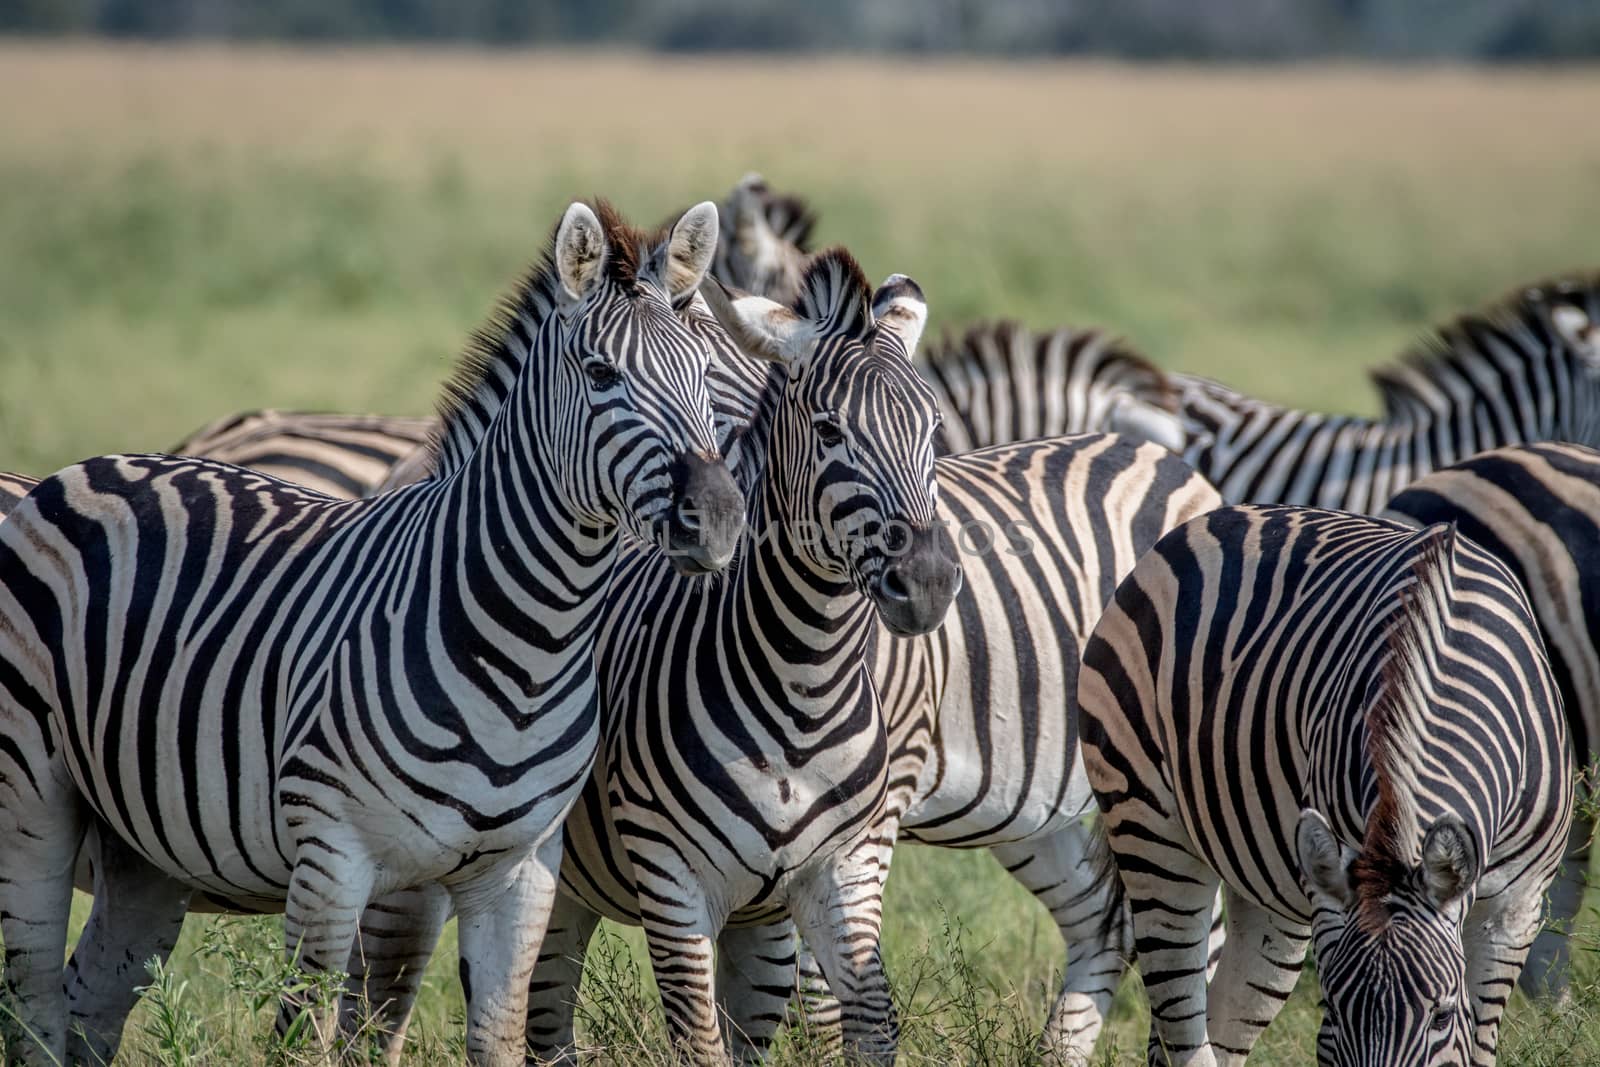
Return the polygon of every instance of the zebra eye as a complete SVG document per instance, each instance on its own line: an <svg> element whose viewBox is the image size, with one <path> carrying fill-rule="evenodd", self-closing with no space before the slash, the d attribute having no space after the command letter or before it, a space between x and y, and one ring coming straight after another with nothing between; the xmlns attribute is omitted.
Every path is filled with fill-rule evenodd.
<svg viewBox="0 0 1600 1067"><path fill-rule="evenodd" d="M584 369L593 386L598 389L607 389L616 385L621 379L621 374L613 365L599 360L594 360L585 364Z"/></svg>
<svg viewBox="0 0 1600 1067"><path fill-rule="evenodd" d="M833 419L824 417L813 420L813 429L822 445L827 448L836 447L842 443L844 439L843 431Z"/></svg>
<svg viewBox="0 0 1600 1067"><path fill-rule="evenodd" d="M1435 1012L1431 1024L1431 1029L1435 1032L1444 1032L1450 1029L1454 1020L1455 1012L1453 1007L1441 1007Z"/></svg>

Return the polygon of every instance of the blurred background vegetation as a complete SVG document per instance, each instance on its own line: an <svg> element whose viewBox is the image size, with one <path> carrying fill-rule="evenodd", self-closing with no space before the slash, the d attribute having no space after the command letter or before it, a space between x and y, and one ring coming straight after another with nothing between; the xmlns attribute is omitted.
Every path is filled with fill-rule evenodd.
<svg viewBox="0 0 1600 1067"><path fill-rule="evenodd" d="M928 0L523 0L0 0L0 32L99 34L130 38L337 41L469 42L495 45L618 44L689 52L726 50L975 53L989 55L1092 55L1142 58L1285 60L1310 57L1463 58L1499 61L1578 58L1600 54L1600 6L1590 0Z"/></svg>

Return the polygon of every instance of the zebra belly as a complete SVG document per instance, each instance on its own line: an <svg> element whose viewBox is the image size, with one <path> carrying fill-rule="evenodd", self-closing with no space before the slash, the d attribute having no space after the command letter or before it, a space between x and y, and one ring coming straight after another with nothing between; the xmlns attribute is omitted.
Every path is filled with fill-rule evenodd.
<svg viewBox="0 0 1600 1067"><path fill-rule="evenodd" d="M592 719L587 738L536 768L541 787L487 788L475 768L449 761L408 766L403 780L387 769L352 723L339 728L330 709L322 709L304 735L278 760L262 757L225 760L220 746L207 746L200 758L165 751L154 766L159 786L151 797L146 773L137 759L98 760L93 767L68 759L69 770L99 816L157 868L208 897L219 910L282 911L300 841L313 835L334 843L374 877L374 896L429 881L466 881L481 869L537 846L559 829L592 763L599 736L591 699L585 694L550 712L543 729L562 733L577 715ZM497 807L466 807L460 796L495 796ZM199 732L221 730L219 719L201 722ZM117 804L115 798L147 798L144 803Z"/></svg>
<svg viewBox="0 0 1600 1067"><path fill-rule="evenodd" d="M1026 633L986 634L969 625L965 634L952 626L946 681L931 751L915 797L901 823L901 832L913 840L949 847L982 847L1056 832L1094 806L1094 799L1082 768L1075 717L1076 646L1063 651L1058 643L1032 640Z"/></svg>

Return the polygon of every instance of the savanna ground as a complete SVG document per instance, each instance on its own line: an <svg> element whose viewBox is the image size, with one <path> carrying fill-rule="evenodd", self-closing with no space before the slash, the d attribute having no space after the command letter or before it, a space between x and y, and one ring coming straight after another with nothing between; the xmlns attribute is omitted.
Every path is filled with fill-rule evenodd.
<svg viewBox="0 0 1600 1067"><path fill-rule="evenodd" d="M873 275L912 273L929 294L934 328L1006 314L1033 324L1109 324L1168 367L1210 374L1269 397L1338 411L1374 408L1362 370L1394 356L1429 322L1553 271L1599 266L1600 73L1320 68L1230 70L793 59L678 62L637 56L519 53L175 50L0 43L0 468L41 474L89 453L159 448L219 414L259 405L422 413L462 340L542 242L569 198L600 192L640 221L724 192L747 169L813 198L823 243L847 242ZM903 1010L906 1062L1025 1063L1064 960L1047 916L985 856L905 847L890 882L885 943ZM193 921L169 973L129 1026L138 1059L251 1062L263 1055L278 943L277 920ZM665 1059L637 935L608 931L582 1007L589 1039L628 1063ZM1574 1009L1513 1004L1502 1063L1600 1063L1594 967L1586 960ZM459 1060L460 995L448 936L413 1028L415 1063ZM1315 1043L1315 985L1309 976L1253 1062L1308 1063ZM1127 982L1109 1036L1106 1063L1136 1062L1143 1053L1144 1010L1137 980ZM778 1050L786 1063L814 1059L803 1040Z"/></svg>

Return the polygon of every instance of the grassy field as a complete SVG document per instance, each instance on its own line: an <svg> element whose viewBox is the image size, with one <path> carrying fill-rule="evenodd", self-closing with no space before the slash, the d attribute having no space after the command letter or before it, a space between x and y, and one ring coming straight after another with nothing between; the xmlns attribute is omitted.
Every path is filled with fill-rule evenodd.
<svg viewBox="0 0 1600 1067"><path fill-rule="evenodd" d="M228 410L259 406L425 412L461 341L543 240L569 198L600 192L644 222L723 191L749 168L814 199L824 242L848 243L875 277L903 270L924 284L936 329L987 315L1115 327L1165 366L1214 375L1272 398L1344 411L1374 408L1362 371L1393 356L1428 322L1550 272L1596 264L1600 72L1203 69L817 60L685 62L617 55L117 49L0 44L0 466L39 474L91 453L160 447ZM1063 964L1054 928L988 856L902 849L887 906L889 964L902 997L908 1062L1024 1063ZM193 923L157 1004L144 1006L131 1024L141 1056L249 1062L271 1017L249 1006L271 978L240 963L269 961L278 935L271 919ZM1514 1005L1503 1063L1600 1063L1588 980L1572 1011ZM584 1008L596 1040L658 1035L627 933ZM416 1034L418 1063L458 1059L460 995L451 959L432 970ZM1314 1043L1315 995L1303 989L1254 1058L1263 1064L1306 1062ZM1107 1062L1141 1059L1144 1023L1136 980L1117 1009ZM797 1041L780 1058L811 1058Z"/></svg>

